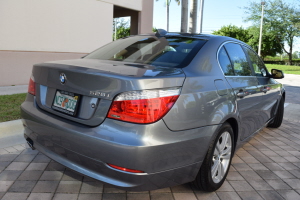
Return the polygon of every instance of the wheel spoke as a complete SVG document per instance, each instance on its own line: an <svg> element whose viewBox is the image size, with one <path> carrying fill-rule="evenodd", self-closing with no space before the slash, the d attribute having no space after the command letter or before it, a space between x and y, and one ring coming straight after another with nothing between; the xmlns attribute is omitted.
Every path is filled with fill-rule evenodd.
<svg viewBox="0 0 300 200"><path fill-rule="evenodd" d="M223 168L221 163L219 163L217 169L217 173L218 171L216 179L219 181L217 182L221 181L222 177L222 168Z"/></svg>
<svg viewBox="0 0 300 200"><path fill-rule="evenodd" d="M218 156L221 152L221 148L220 147L219 140L216 145L215 151L219 152L218 153Z"/></svg>
<svg viewBox="0 0 300 200"><path fill-rule="evenodd" d="M228 135L230 135L226 132L222 134L220 138L222 138L222 139L221 143L219 147L221 153L224 149L225 149L228 138Z"/></svg>
<svg viewBox="0 0 300 200"><path fill-rule="evenodd" d="M227 154L223 154L219 157L222 158L224 160L229 160L231 156L231 153Z"/></svg>
<svg viewBox="0 0 300 200"><path fill-rule="evenodd" d="M213 165L211 170L211 174L213 178L215 177L218 170L219 165L220 165L219 161L215 161L214 165Z"/></svg>
<svg viewBox="0 0 300 200"><path fill-rule="evenodd" d="M228 156L226 155L231 155L231 146L227 146L227 148L222 151L220 155L222 156L220 157Z"/></svg>
<svg viewBox="0 0 300 200"><path fill-rule="evenodd" d="M214 156L217 157L221 154L220 153L216 147L214 151Z"/></svg>
<svg viewBox="0 0 300 200"><path fill-rule="evenodd" d="M219 171L220 177L220 182L224 176L225 172L225 169L226 171L224 164L223 166L223 162L221 162L220 165L220 173Z"/></svg>

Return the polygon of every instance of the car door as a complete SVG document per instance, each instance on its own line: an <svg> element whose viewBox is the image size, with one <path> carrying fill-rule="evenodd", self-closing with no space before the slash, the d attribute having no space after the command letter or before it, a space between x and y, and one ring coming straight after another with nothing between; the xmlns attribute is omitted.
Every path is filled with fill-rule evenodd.
<svg viewBox="0 0 300 200"><path fill-rule="evenodd" d="M259 90L256 76L253 75L253 72L250 67L245 54L242 48L239 44L235 43L226 43L220 50L218 56L219 61L222 68L227 81L231 86L236 97L237 106L239 115L240 126L241 140L245 139L259 128L261 123L258 118L259 112L259 104L261 100L260 90Z"/></svg>
<svg viewBox="0 0 300 200"><path fill-rule="evenodd" d="M276 109L277 103L280 99L280 84L276 81L268 76L268 72L267 69L264 64L256 53L252 50L250 48L244 47L244 49L251 62L250 62L252 67L253 67L255 75L258 81L258 87L260 90L262 98L262 100L260 103L261 110L261 114L260 117L263 118L264 122L262 125L266 125L265 124L270 118L274 116L274 113Z"/></svg>

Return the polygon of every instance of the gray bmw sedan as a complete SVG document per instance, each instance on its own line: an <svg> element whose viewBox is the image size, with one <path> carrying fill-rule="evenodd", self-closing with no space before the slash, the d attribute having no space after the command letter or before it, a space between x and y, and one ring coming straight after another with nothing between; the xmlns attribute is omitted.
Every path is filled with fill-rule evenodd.
<svg viewBox="0 0 300 200"><path fill-rule="evenodd" d="M102 47L81 59L50 62L34 65L25 102L21 105L22 119L25 129L25 138L30 146L69 168L93 178L126 190L150 190L192 182L197 187L205 191L213 191L218 189L226 178L235 150L244 142L265 126L277 128L282 124L285 95L284 87L274 79L284 78L283 71L273 69L269 72L260 58L247 44L235 39L221 36L179 33L168 33L160 29L157 34L140 35L123 38Z"/></svg>

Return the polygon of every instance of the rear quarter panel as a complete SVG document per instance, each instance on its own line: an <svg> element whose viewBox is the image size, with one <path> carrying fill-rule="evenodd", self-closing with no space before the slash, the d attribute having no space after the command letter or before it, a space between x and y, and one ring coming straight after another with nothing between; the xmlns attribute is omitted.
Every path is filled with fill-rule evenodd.
<svg viewBox="0 0 300 200"><path fill-rule="evenodd" d="M176 103L170 111L164 118L166 125L172 130L180 130L189 129L223 123L227 119L231 117L237 118L235 98L233 91L225 78L217 60L217 50L222 42L226 41L226 38L212 38L203 46L194 59L187 67L183 68L186 78L182 89L182 93Z"/></svg>

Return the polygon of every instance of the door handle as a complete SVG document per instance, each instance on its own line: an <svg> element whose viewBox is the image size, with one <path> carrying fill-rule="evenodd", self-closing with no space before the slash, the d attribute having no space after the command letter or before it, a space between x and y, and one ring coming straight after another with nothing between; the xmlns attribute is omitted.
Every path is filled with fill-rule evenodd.
<svg viewBox="0 0 300 200"><path fill-rule="evenodd" d="M236 94L238 96L236 97L242 98L246 96L246 93L242 90L238 90L240 91Z"/></svg>
<svg viewBox="0 0 300 200"><path fill-rule="evenodd" d="M270 89L270 87L266 86L264 87L263 87L261 91L265 93L267 93Z"/></svg>

